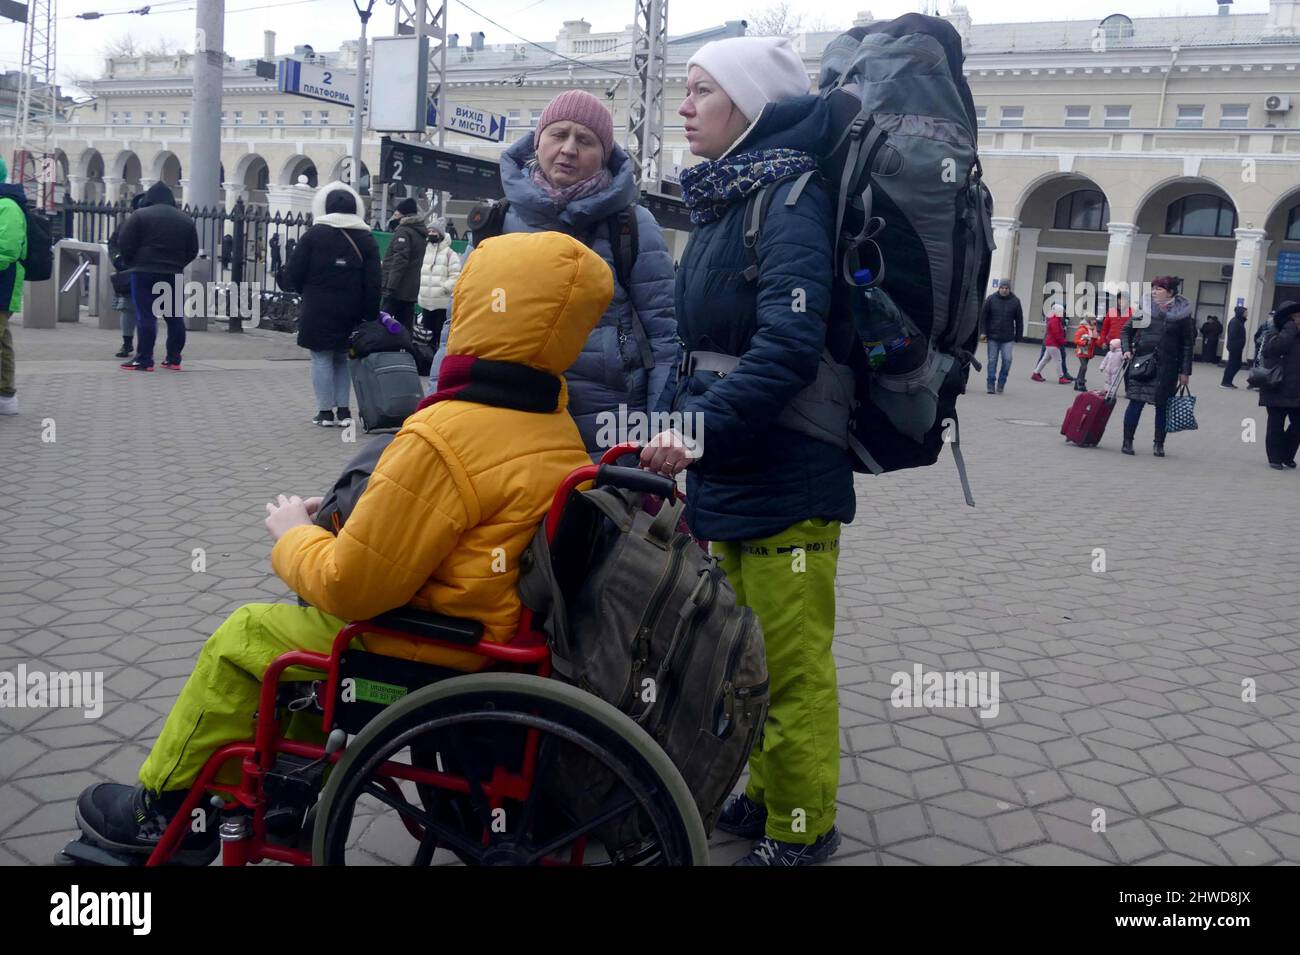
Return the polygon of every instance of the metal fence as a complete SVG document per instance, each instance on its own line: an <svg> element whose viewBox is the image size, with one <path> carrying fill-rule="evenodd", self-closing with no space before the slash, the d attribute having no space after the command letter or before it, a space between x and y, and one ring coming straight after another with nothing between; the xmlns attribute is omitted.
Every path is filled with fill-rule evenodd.
<svg viewBox="0 0 1300 955"><path fill-rule="evenodd" d="M279 275L302 234L313 223L310 214L272 214L262 206L244 204L241 198L232 209L182 206L181 210L193 218L199 238L200 255L210 259L213 282L253 283L258 291L263 327L286 331L296 330L301 296L280 286ZM71 202L62 206L62 229L64 237L105 244L131 213L130 202L87 202ZM238 330L238 321L231 321L231 331Z"/></svg>

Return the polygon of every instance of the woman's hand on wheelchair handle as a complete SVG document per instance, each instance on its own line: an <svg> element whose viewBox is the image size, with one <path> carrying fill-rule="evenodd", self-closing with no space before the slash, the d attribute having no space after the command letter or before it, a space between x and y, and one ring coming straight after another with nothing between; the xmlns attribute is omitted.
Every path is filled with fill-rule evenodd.
<svg viewBox="0 0 1300 955"><path fill-rule="evenodd" d="M673 477L699 456L694 447L693 443L689 442L676 430L668 430L655 435L642 450L640 460L642 468Z"/></svg>

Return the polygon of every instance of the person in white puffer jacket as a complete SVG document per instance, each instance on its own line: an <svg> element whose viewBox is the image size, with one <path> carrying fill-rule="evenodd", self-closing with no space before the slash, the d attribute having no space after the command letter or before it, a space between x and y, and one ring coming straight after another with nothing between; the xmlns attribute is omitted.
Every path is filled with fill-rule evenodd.
<svg viewBox="0 0 1300 955"><path fill-rule="evenodd" d="M423 313L421 318L422 332L419 338L435 343L439 341L442 326L446 319L451 295L461 270L462 264L460 255L452 249L451 241L446 234L445 219L435 219L428 226L428 243L422 265L418 303Z"/></svg>

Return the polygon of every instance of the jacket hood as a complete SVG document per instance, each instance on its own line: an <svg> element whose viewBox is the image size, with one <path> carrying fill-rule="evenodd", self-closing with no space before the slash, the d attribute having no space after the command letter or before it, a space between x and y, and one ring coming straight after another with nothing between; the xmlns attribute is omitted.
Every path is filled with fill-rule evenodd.
<svg viewBox="0 0 1300 955"><path fill-rule="evenodd" d="M325 184L316 191L312 201L312 215L314 221L326 215L325 206L326 197L331 192L337 189L342 189L351 193L356 203L356 212L358 216L362 215L365 207L359 194L350 185L336 180Z"/></svg>
<svg viewBox="0 0 1300 955"><path fill-rule="evenodd" d="M526 167L536 152L531 131L502 153L500 161L500 176L505 196L530 224L537 226L564 224L580 230L611 216L637 201L639 193L634 179L631 158L615 143L605 164L613 178L607 189L571 202L561 210L554 201L534 183Z"/></svg>
<svg viewBox="0 0 1300 955"><path fill-rule="evenodd" d="M510 233L485 240L468 258L456 284L446 353L517 363L559 375L573 364L613 296L613 273L604 259L576 239L558 232Z"/></svg>
<svg viewBox="0 0 1300 955"><path fill-rule="evenodd" d="M141 208L154 205L168 205L173 207L177 205L174 195L170 187L163 182L159 181L150 186L146 191L140 203Z"/></svg>
<svg viewBox="0 0 1300 955"><path fill-rule="evenodd" d="M830 110L824 98L814 93L766 104L757 118L727 153L774 148L794 148L818 157L829 154L834 143Z"/></svg>
<svg viewBox="0 0 1300 955"><path fill-rule="evenodd" d="M9 198L19 205L25 208L27 201L27 197L25 192L20 184L0 183L0 197L5 198Z"/></svg>

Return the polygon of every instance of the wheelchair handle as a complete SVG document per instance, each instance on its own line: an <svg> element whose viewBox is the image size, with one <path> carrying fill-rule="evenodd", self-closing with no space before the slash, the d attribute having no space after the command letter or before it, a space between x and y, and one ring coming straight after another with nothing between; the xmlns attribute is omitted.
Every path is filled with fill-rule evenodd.
<svg viewBox="0 0 1300 955"><path fill-rule="evenodd" d="M650 494L668 501L675 500L676 486L672 479L662 475L636 468L603 464L598 467L595 483L595 487L612 486L631 491Z"/></svg>
<svg viewBox="0 0 1300 955"><path fill-rule="evenodd" d="M604 452L598 464L604 464L615 465L620 458L629 454L634 454L639 455L641 451L641 447L638 443L627 442L617 445Z"/></svg>

